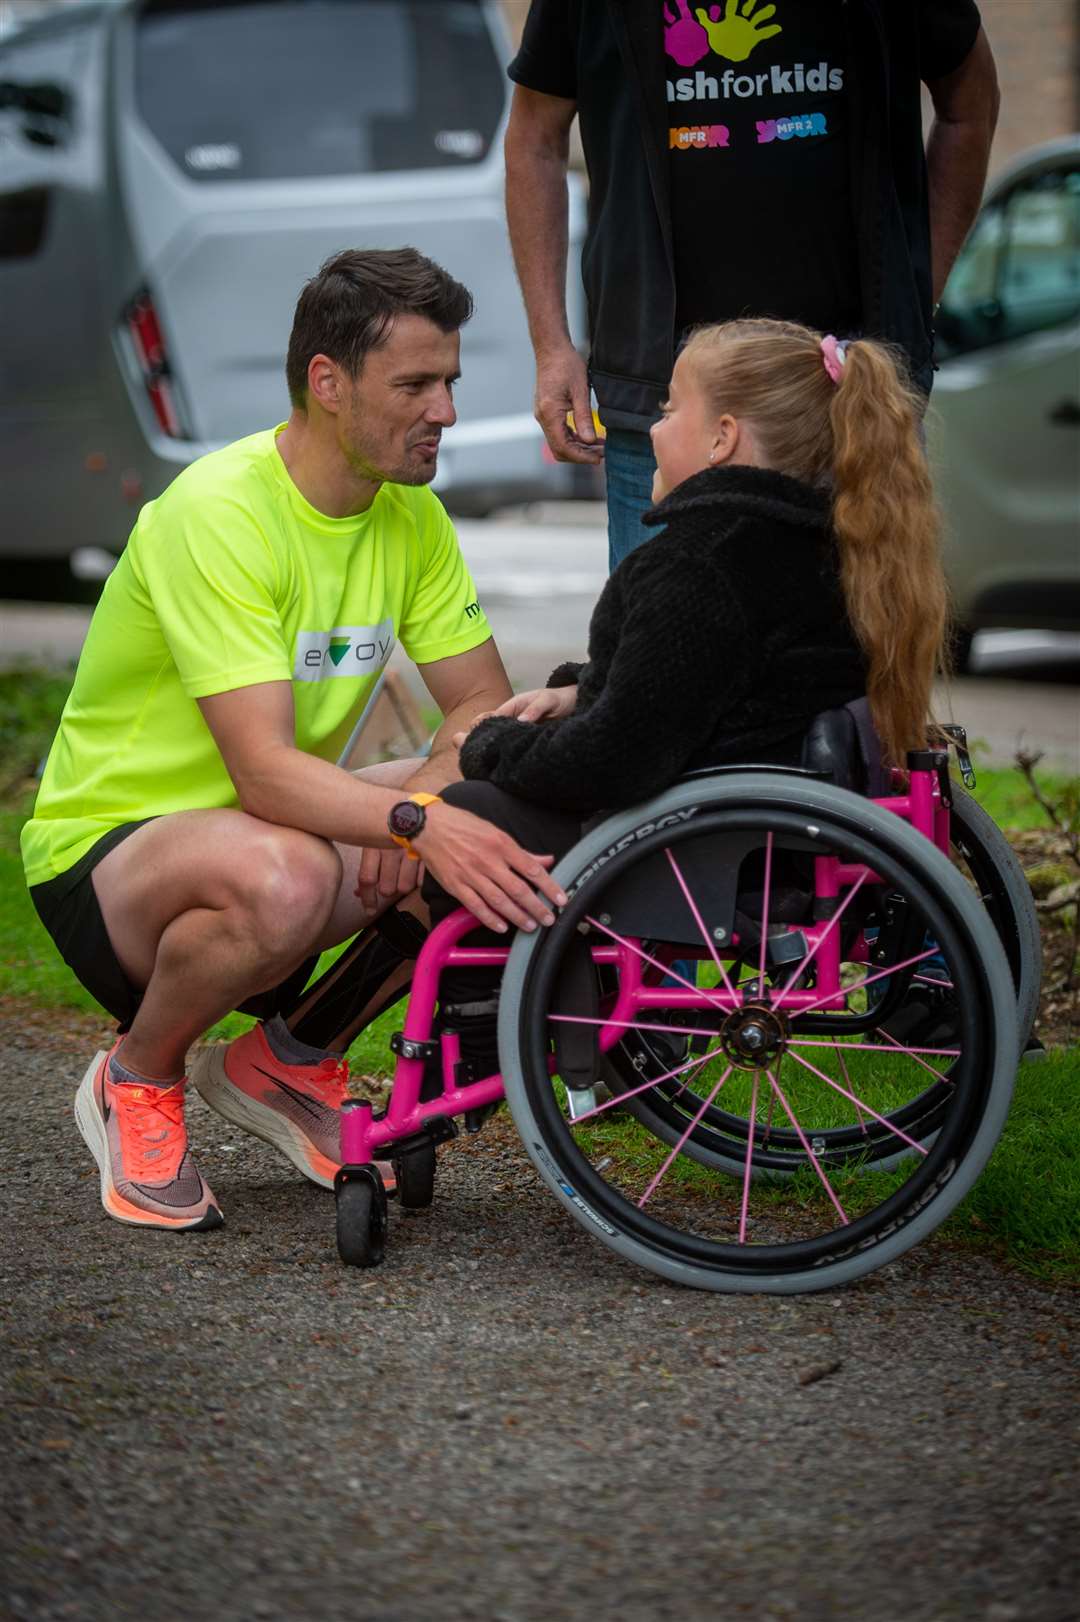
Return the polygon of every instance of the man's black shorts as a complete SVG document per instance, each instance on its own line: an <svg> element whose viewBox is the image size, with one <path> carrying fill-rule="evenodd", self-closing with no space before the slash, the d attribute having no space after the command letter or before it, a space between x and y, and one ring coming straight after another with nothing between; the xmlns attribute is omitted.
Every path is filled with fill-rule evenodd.
<svg viewBox="0 0 1080 1622"><path fill-rule="evenodd" d="M31 887L29 893L41 920L63 958L83 986L118 1022L121 1033L129 1028L141 1003L142 991L131 984L118 961L104 923L92 878L94 868L107 854L149 819L118 825L100 838L72 867L55 878ZM238 1010L264 1019L289 1008L298 998L319 959L311 957L277 987L248 999Z"/></svg>

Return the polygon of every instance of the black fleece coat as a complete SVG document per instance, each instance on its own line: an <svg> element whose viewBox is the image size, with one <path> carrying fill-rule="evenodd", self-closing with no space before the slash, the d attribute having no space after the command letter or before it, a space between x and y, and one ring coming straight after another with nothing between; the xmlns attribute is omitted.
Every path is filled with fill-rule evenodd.
<svg viewBox="0 0 1080 1622"><path fill-rule="evenodd" d="M494 716L475 727L461 749L463 777L486 780L531 802L585 814L618 808L650 798L690 768L736 762L798 764L801 741L814 715L860 696L865 691L865 664L844 610L826 494L787 476L755 467L707 469L685 481L644 518L662 530L623 561L609 579L592 614L587 664L559 666L548 685L579 684L576 707L570 716L538 724Z"/></svg>

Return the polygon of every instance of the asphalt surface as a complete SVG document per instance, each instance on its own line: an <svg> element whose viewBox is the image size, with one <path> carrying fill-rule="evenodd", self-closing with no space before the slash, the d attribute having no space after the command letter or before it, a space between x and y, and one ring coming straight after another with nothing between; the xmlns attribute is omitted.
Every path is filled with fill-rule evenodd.
<svg viewBox="0 0 1080 1622"><path fill-rule="evenodd" d="M131 1230L109 1220L99 1205L96 1170L73 1125L70 1100L100 1036L92 1020L0 1013L0 1085L7 1212L2 1298L4 1361L1 1615L15 1619L165 1622L317 1619L321 1622L548 1622L584 1618L634 1622L740 1617L878 1622L1063 1622L1076 1616L1080 1557L1077 1463L1077 1301L933 1239L889 1269L837 1294L781 1300L678 1291L602 1250L558 1209L531 1172L507 1118L443 1150L434 1209L405 1215L392 1205L389 1257L372 1273L343 1269L334 1250L332 1198L193 1100L189 1118L198 1158L227 1215L224 1230L190 1237Z"/></svg>

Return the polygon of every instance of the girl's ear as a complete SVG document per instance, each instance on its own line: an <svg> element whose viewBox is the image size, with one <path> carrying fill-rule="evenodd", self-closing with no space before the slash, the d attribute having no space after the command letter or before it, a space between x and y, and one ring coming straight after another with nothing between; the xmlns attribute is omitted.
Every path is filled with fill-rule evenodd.
<svg viewBox="0 0 1080 1622"><path fill-rule="evenodd" d="M736 419L726 412L713 424L713 435L708 457L709 465L726 462L735 451L739 438L739 427Z"/></svg>

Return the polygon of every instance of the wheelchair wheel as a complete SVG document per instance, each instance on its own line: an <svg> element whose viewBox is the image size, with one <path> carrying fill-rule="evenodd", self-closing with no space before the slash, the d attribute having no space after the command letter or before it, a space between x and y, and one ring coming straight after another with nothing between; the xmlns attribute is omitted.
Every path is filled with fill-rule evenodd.
<svg viewBox="0 0 1080 1622"><path fill-rule="evenodd" d="M716 1290L789 1292L836 1287L896 1258L937 1226L970 1188L993 1148L1007 1113L1017 1055L1015 1000L1009 967L993 926L970 886L943 855L894 815L843 791L784 775L746 773L688 782L592 831L555 869L570 899L555 927L516 939L505 971L499 1025L500 1057L509 1108L539 1173L578 1222L608 1247L673 1281ZM636 1081L638 1091L600 1102L588 1085L581 1044L603 1040L669 1025L678 1018L700 1046L670 1075ZM931 956L946 978L950 994L948 1041L903 1043L876 1034ZM588 1011L579 970L582 952L619 977L619 991ZM697 953L716 983L702 993L662 981L667 963ZM576 1031L572 1082L552 1072L569 1069L560 1031ZM652 1121L620 1107L647 1099ZM642 976L642 957L651 960L652 985ZM663 1136L652 1128L658 1115L671 1127Z"/></svg>
<svg viewBox="0 0 1080 1622"><path fill-rule="evenodd" d="M388 1225L386 1196L381 1176L373 1166L339 1169L335 1183L336 1229L337 1245L341 1261L347 1266L368 1267L379 1265L384 1257Z"/></svg>
<svg viewBox="0 0 1080 1622"><path fill-rule="evenodd" d="M1022 1053L1033 1028L1041 991L1041 941L1033 894L1013 850L996 824L972 797L954 783L951 822L951 858L983 904L1003 947L1014 983L1017 1005L1018 1053ZM669 1145L678 1142L686 1125L680 1102L685 1092L678 1077L644 1094L637 1090L643 1078L642 1057L619 1045L608 1054L604 1079L613 1091L629 1095L624 1106ZM706 1164L738 1174L743 1166L741 1150L733 1156L729 1137L734 1127L736 1136L743 1138L729 1112L708 1108L682 1151ZM917 979L908 990L915 1007L915 1022L933 1030L934 1002L946 1005L942 1011L946 1017L950 992L939 969L937 986L930 982L935 968L929 965L927 976ZM760 1158L755 1170L783 1176L784 1167L775 1156L767 1163ZM893 1164L914 1151L898 1146L887 1162ZM918 1008L920 997L927 999L924 1010Z"/></svg>
<svg viewBox="0 0 1080 1622"><path fill-rule="evenodd" d="M425 1209L433 1204L436 1169L436 1151L434 1142L429 1141L395 1157L392 1163L397 1181L397 1191L400 1205L404 1209Z"/></svg>

